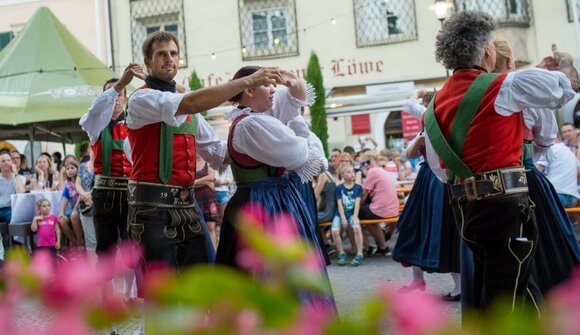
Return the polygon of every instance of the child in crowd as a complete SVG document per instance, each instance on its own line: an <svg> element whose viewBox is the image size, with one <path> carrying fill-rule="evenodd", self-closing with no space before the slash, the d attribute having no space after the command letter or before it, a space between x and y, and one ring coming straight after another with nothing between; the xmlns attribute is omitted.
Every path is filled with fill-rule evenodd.
<svg viewBox="0 0 580 335"><path fill-rule="evenodd" d="M230 165L223 163L220 167L216 172L215 177L215 188L214 190L216 195L219 214L219 220L218 225L220 225L225 211L225 208L231 196L232 192L232 188L235 187L235 184L233 176Z"/></svg>
<svg viewBox="0 0 580 335"><path fill-rule="evenodd" d="M361 203L362 191L362 185L355 183L355 174L353 166L342 166L340 172L344 183L337 185L335 194L338 210L333 220L331 228L332 234L338 254L338 265L342 266L346 264L347 256L342 245L341 232L341 227L346 230L350 226L353 230L355 238L355 243L357 251L356 255L350 264L356 266L361 265L363 258L363 238L360 223L358 216Z"/></svg>
<svg viewBox="0 0 580 335"><path fill-rule="evenodd" d="M48 250L54 254L60 249L61 240L60 235L60 229L58 224L59 220L57 216L51 213L51 204L49 200L42 198L37 201L36 204L37 211L39 215L34 218L31 225L31 231L37 233L37 248Z"/></svg>
<svg viewBox="0 0 580 335"><path fill-rule="evenodd" d="M75 208L79 198L79 194L76 189L76 182L78 170L78 164L76 160L65 160L65 166L66 180L63 187L60 217L60 226L63 232L70 242L72 246L83 246L83 233L79 215Z"/></svg>

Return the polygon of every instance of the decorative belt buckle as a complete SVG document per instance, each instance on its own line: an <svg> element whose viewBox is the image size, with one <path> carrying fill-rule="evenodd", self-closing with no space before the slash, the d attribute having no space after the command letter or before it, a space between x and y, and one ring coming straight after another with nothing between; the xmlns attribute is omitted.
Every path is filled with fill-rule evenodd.
<svg viewBox="0 0 580 335"><path fill-rule="evenodd" d="M472 176L464 180L463 187L464 185L465 194L468 200L474 200L478 198L478 194L477 185L475 177Z"/></svg>

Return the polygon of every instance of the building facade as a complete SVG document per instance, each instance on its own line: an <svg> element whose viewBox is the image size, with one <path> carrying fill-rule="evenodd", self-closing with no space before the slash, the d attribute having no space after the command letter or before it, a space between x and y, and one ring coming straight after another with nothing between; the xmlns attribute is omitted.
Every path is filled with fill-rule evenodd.
<svg viewBox="0 0 580 335"><path fill-rule="evenodd" d="M188 86L192 71L196 72L203 86L213 86L228 81L238 68L245 65L277 66L304 76L310 55L314 51L319 57L325 83L329 134L329 148L356 144L359 135L373 137L380 148L399 145L416 130L418 125L399 111L406 98L418 89L430 90L440 87L448 73L434 58L434 42L440 23L431 7L434 0L236 0L207 2L199 0L45 0L5 0L0 2L0 35L25 22L36 6L48 6L91 51L119 72L131 61L142 62L141 44L148 34L157 30L171 31L180 39L181 59L177 81ZM580 32L572 19L574 13L573 0L448 0L453 6L452 11L478 9L489 13L497 20L500 28L495 37L508 40L512 45L516 62L519 68L531 66L550 53L551 43L557 43L560 48L580 58ZM229 107L221 107L208 112L221 136L226 136L227 124L220 118Z"/></svg>

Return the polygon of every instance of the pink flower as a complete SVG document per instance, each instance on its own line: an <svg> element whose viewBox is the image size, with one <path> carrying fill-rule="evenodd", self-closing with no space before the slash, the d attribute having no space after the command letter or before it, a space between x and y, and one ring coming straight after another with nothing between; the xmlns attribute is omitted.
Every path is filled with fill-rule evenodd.
<svg viewBox="0 0 580 335"><path fill-rule="evenodd" d="M260 318L255 311L251 310L242 310L237 316L235 321L236 325L236 335L253 335L257 333L257 329L259 325Z"/></svg>
<svg viewBox="0 0 580 335"><path fill-rule="evenodd" d="M386 287L381 290L380 294L385 300L389 302L389 316L393 323L396 334L409 335L431 334L444 327L447 322L443 306L438 298L433 295L423 292L415 291L407 293L398 293L394 288Z"/></svg>
<svg viewBox="0 0 580 335"><path fill-rule="evenodd" d="M249 271L252 273L259 273L265 270L265 264L264 260L258 253L253 250L249 248L244 248L239 251L236 257L236 261L240 267Z"/></svg>
<svg viewBox="0 0 580 335"><path fill-rule="evenodd" d="M324 305L307 304L303 304L296 319L293 326L287 334L314 335L322 335L326 333L326 329L331 322L336 322L334 312Z"/></svg>
<svg viewBox="0 0 580 335"><path fill-rule="evenodd" d="M553 317L551 333L553 334L564 335L580 334L580 267L577 267L570 279L552 290L549 295L547 300L549 308Z"/></svg>
<svg viewBox="0 0 580 335"><path fill-rule="evenodd" d="M273 224L268 226L267 231L272 237L276 244L281 247L290 246L296 244L299 240L299 236L297 230L297 225L291 215L285 213L281 213L269 219Z"/></svg>

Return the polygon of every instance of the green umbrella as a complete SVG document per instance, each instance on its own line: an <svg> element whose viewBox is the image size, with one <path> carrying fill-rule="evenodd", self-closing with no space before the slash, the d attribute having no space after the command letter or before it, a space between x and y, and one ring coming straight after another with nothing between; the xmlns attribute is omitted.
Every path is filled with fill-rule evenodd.
<svg viewBox="0 0 580 335"><path fill-rule="evenodd" d="M50 128L51 121L79 119L87 110L96 96L101 93L104 82L116 75L76 39L48 8L42 6L34 14L22 31L0 54L0 125L21 126L26 124L41 123L45 127Z"/></svg>

